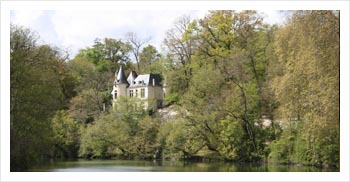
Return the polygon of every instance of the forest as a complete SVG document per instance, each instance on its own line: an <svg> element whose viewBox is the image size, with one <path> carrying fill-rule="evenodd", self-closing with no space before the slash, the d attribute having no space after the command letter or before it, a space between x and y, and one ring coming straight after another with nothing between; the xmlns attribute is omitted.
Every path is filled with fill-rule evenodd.
<svg viewBox="0 0 350 182"><path fill-rule="evenodd" d="M188 16L180 16L167 33L163 43L167 51L162 53L144 39L140 38L134 33L129 33L124 37L116 38L97 38L91 46L82 49L72 58L62 48L38 43L39 35L28 28L12 24L10 30L10 166L11 171L24 171L33 165L49 159L71 159L84 158L89 159L196 160L242 162L261 162L308 165L339 168L340 158L340 54L340 42L339 11L285 11L286 21L280 25L264 24L263 17L259 12L247 10L243 11L220 10L210 12L202 19L192 19ZM165 107L178 113L175 118L165 121L156 108L150 107L148 111L134 105L137 99L125 98L118 99L118 104L123 106L113 110L111 92L115 71L123 65L127 74L132 70L142 73L154 73L161 74L167 86L166 103Z"/></svg>

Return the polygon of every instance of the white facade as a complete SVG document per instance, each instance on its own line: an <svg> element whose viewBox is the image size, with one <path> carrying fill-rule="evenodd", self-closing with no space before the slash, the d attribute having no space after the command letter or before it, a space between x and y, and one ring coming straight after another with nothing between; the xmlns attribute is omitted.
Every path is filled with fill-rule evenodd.
<svg viewBox="0 0 350 182"><path fill-rule="evenodd" d="M156 74L152 74L138 75L133 70L130 74L126 80L123 67L120 67L119 71L114 75L116 75L115 79L111 93L113 98L113 105L121 96L130 98L133 97L138 98L144 100L153 100L156 102L158 107L162 107L164 96L163 87L161 83L161 79L160 75Z"/></svg>

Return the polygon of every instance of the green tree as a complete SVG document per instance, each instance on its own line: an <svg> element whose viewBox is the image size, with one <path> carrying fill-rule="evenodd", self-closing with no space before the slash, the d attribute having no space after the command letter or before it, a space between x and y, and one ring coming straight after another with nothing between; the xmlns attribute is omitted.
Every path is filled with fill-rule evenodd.
<svg viewBox="0 0 350 182"><path fill-rule="evenodd" d="M119 118L114 114L108 114L106 115L102 115L92 124L88 125L88 127L83 131L81 139L81 143L79 151L79 156L87 158L99 158L122 157L128 157L130 154L130 152L126 145L130 144L130 138L128 133L129 127L126 122L121 122Z"/></svg>
<svg viewBox="0 0 350 182"><path fill-rule="evenodd" d="M145 110L141 100L134 98L126 98L120 97L110 112L99 115L95 122L88 124L82 135L81 141L81 145L79 153L80 157L93 158L108 158L112 157L129 158L153 158L154 153L158 148L157 139L157 135L160 122L159 121L148 116Z"/></svg>
<svg viewBox="0 0 350 182"><path fill-rule="evenodd" d="M183 95L188 87L192 73L190 65L192 61L192 56L194 55L195 43L194 39L190 35L192 34L188 31L192 29L191 18L188 16L183 16L178 18L171 29L167 31L166 36L164 40L164 44L165 44L168 50L168 56L171 61L172 69L168 71L168 74L166 74L166 82L170 84L168 84L168 93L170 94Z"/></svg>
<svg viewBox="0 0 350 182"><path fill-rule="evenodd" d="M196 72L195 72L191 80L190 86L188 91L183 97L180 103L185 106L189 113L192 113L184 116L188 121L190 126L196 128L197 133L201 138L204 142L208 149L217 152L218 150L219 133L220 129L218 126L218 123L222 115L220 114L221 110L220 102L223 101L218 97L224 84L224 80L220 73L214 69L212 65L203 66L203 67Z"/></svg>
<svg viewBox="0 0 350 182"><path fill-rule="evenodd" d="M67 158L76 158L78 157L78 153L80 140L80 125L71 118L69 116L67 112L63 110L57 112L56 113L52 119L51 128L52 126L53 134L53 140L55 148L54 152L55 152L54 156L56 157Z"/></svg>
<svg viewBox="0 0 350 182"><path fill-rule="evenodd" d="M43 158L50 156L51 148L51 139L52 133L50 119L57 110L64 108L64 95L59 70L63 65L62 58L57 50L46 45L40 46L36 45L37 35L30 30L16 25L11 25L10 31L10 89L11 93L10 98L10 142L11 154L10 158L11 162L11 171L21 171L26 169L32 164Z"/></svg>
<svg viewBox="0 0 350 182"><path fill-rule="evenodd" d="M197 82L204 86L203 90L195 87L196 92L201 90L210 91L211 87L205 83L216 85L213 87L219 87L211 94L206 93L189 102L195 103L202 99L206 103L212 103L214 99L219 103L227 103L226 107L214 106L219 110L208 110L213 116L216 111L219 117L211 118L212 122L220 123L221 119L223 126L237 130L236 132L244 131L238 141L237 138L231 140L219 141L220 125L216 124L217 131L213 130L216 136L216 150L225 148L225 145L239 141L243 143L237 148L239 156L232 159L247 160L255 160L259 158L264 148L263 144L265 140L263 129L254 126L262 116L261 110L262 110L261 100L262 94L260 85L264 80L266 70L267 58L265 49L270 43L267 38L267 29L263 29L262 17L254 11L245 11L238 13L234 11L211 11L208 15L193 25L192 30L198 33L193 37L197 43L196 52L191 65L193 76L187 93L192 93L191 89ZM201 74L200 78L196 78L198 69L206 69L205 73ZM207 80L213 79L222 84L220 86ZM216 72L216 76L209 78L206 77L212 72ZM228 131L222 134L229 136L231 131ZM228 121L232 121L232 126L227 124ZM210 70L206 65L211 64ZM201 82L200 80L206 80L206 83ZM221 151L225 156L227 152ZM224 98L219 96L224 94Z"/></svg>
<svg viewBox="0 0 350 182"><path fill-rule="evenodd" d="M155 68L155 63L160 60L160 55L155 47L151 45L147 45L149 46L143 48L142 51L139 56L139 63L143 73L154 73L158 72L159 74L159 69L158 71L156 66Z"/></svg>
<svg viewBox="0 0 350 182"><path fill-rule="evenodd" d="M71 117L76 121L82 124L85 124L93 122L103 111L103 105L102 101L103 97L103 94L97 90L91 89L86 89L81 92L75 97L71 99L70 103L70 107L68 111L70 116Z"/></svg>
<svg viewBox="0 0 350 182"><path fill-rule="evenodd" d="M112 73L114 73L116 69L117 69L119 64L124 64L130 62L130 59L128 55L132 48L130 44L123 41L119 39L106 38L102 41L99 39L95 39L94 44L92 47L88 47L84 49L81 49L74 59L84 59L92 63L96 66L97 71L101 72L105 72L108 71Z"/></svg>
<svg viewBox="0 0 350 182"><path fill-rule="evenodd" d="M148 159L152 159L156 157L155 154L156 156L157 151L160 152L160 148L157 140L157 136L159 131L160 123L160 121L156 119L149 116L140 119L137 124L138 124L138 130L139 130L133 139L134 139L134 143L137 151L138 158Z"/></svg>
<svg viewBox="0 0 350 182"><path fill-rule="evenodd" d="M189 159L196 154L205 146L201 137L197 133L195 127L188 127L188 123L183 120L179 119L174 121L169 122L162 125L158 135L158 140L159 144L163 149L163 158L178 159L185 159L183 160Z"/></svg>

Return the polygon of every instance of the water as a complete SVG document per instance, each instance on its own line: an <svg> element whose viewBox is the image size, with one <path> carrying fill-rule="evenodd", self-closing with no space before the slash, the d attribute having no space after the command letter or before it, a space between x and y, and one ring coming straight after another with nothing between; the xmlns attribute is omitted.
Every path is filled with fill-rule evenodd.
<svg viewBox="0 0 350 182"><path fill-rule="evenodd" d="M173 161L147 161L125 160L78 160L76 161L52 161L30 169L31 172L42 172L46 171L51 172L150 172L154 171L161 172L331 172L340 171L337 169L325 169L309 166L297 166L270 164L235 163L221 162L195 162Z"/></svg>

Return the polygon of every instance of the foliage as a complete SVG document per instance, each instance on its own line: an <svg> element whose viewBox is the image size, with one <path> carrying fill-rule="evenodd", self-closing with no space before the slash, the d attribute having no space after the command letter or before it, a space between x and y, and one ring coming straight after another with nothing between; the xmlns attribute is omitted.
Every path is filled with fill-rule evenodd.
<svg viewBox="0 0 350 182"><path fill-rule="evenodd" d="M96 39L92 46L83 49L69 62L59 49L46 45L36 45L37 36L29 30L22 27L11 25L11 139L11 172L26 169L35 159L53 157L112 158L137 159L202 159L236 161L266 161L280 163L298 163L312 165L334 165L339 167L340 156L339 81L339 14L335 11L296 11L291 13L284 25L269 25L264 23L263 16L256 11L223 11L210 11L203 18L194 20L187 16L180 17L168 31L163 43L167 49L165 55L160 54L154 46L146 44L148 39L141 40L133 33L127 33L127 40L106 38L102 40ZM166 107L176 104L174 115L165 121L158 112L155 101L121 97L112 105L110 91L114 77L114 72L121 66L125 66L127 72L138 69L138 73L157 73L162 75L166 89ZM136 63L131 61L130 56L134 56Z"/></svg>
<svg viewBox="0 0 350 182"><path fill-rule="evenodd" d="M179 94L175 92L173 93L167 94L165 98L166 99L164 99L167 104L171 104L178 103L178 102L180 98Z"/></svg>
<svg viewBox="0 0 350 182"><path fill-rule="evenodd" d="M53 138L54 146L58 149L54 150L55 154L53 155L57 157L68 158L76 158L78 153L80 138L80 125L75 121L71 118L69 116L66 111L62 110L57 112L56 113L52 119L51 128L52 126L53 134Z"/></svg>
<svg viewBox="0 0 350 182"><path fill-rule="evenodd" d="M67 94L66 99L70 97L69 93L64 90L65 81L60 73L60 69L64 67L64 63L58 50L45 45L39 46L36 43L37 37L31 30L11 24L10 45L11 50L10 57L10 79L11 83L10 108L10 124L11 171L16 171L25 169L30 165L36 162L41 158L45 158L49 156L52 137L52 131L50 127L50 118L54 115L55 111L64 108L65 94Z"/></svg>
<svg viewBox="0 0 350 182"><path fill-rule="evenodd" d="M156 141L159 125L159 121L153 118L149 117L143 109L143 105L139 103L142 102L134 98L133 100L124 98L119 100L115 107L111 109L110 114L103 114L93 123L86 128L81 138L81 145L79 154L81 157L94 158L109 158L113 157L132 158L152 158L158 146Z"/></svg>
<svg viewBox="0 0 350 182"><path fill-rule="evenodd" d="M124 145L128 145L129 143L128 131L129 127L126 122L121 122L116 120L114 113L109 115L103 115L95 122L87 127L83 133L81 139L81 143L79 153L80 157L95 158L102 158L110 157L118 155L123 156L127 156L129 152L124 149Z"/></svg>
<svg viewBox="0 0 350 182"><path fill-rule="evenodd" d="M300 141L296 142L297 138L297 130L301 128L302 127L298 127L294 125L296 124L291 124L289 127L284 130L279 139L272 142L269 147L271 151L268 157L268 160L272 162L286 163L290 163L293 161L292 156L294 152L296 143L298 143L298 147L302 147L304 145L301 145Z"/></svg>
<svg viewBox="0 0 350 182"><path fill-rule="evenodd" d="M276 75L272 84L279 106L277 112L279 117L283 120L293 120L297 122L303 122L303 126L298 134L297 144L295 153L295 161L308 164L329 164L331 159L333 164L339 164L339 76L339 17L331 11L298 11L293 13L285 26L277 31L275 44L278 61L282 72ZM329 143L326 141L334 141ZM320 152L326 150L328 152Z"/></svg>
<svg viewBox="0 0 350 182"><path fill-rule="evenodd" d="M101 93L95 90L91 89L87 90L84 90L77 96L72 99L71 99L69 111L70 117L71 117L76 121L82 124L93 122L96 117L102 112L102 103L101 103L103 96Z"/></svg>

